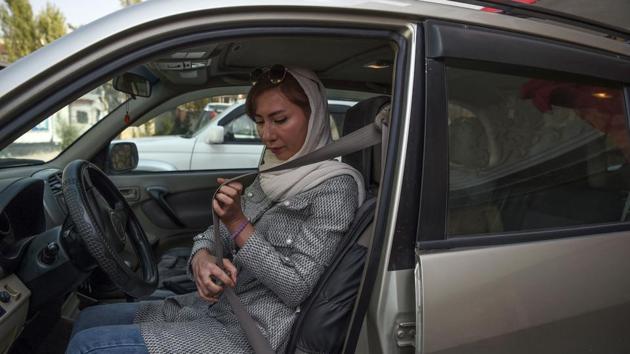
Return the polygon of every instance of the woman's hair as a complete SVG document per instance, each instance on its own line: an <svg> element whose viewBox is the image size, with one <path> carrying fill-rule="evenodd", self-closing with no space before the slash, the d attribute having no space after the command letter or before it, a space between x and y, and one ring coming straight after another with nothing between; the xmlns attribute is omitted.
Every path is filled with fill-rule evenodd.
<svg viewBox="0 0 630 354"><path fill-rule="evenodd" d="M303 89L295 78L287 71L283 80L278 84L273 84L269 79L268 75L263 74L262 76L250 90L246 100L246 113L253 119L256 113L256 101L260 95L267 91L277 88L287 97L289 101L298 106L304 113L307 120L310 116L311 111L308 98Z"/></svg>

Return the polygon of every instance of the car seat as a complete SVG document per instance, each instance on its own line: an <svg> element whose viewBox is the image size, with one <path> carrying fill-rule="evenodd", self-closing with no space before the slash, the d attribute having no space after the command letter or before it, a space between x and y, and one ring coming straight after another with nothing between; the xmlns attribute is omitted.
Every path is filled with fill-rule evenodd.
<svg viewBox="0 0 630 354"><path fill-rule="evenodd" d="M341 352L363 274L363 270L372 232L372 224L376 207L376 196L381 174L381 145L347 155L341 159L362 172L368 191L366 201L357 211L354 220L346 234L331 263L320 278L312 293L300 306L300 313L293 327L291 336L286 349L287 354L322 353L334 353ZM344 136L374 121L378 115L384 113L389 114L389 97L377 96L360 102L348 110L344 124Z"/></svg>

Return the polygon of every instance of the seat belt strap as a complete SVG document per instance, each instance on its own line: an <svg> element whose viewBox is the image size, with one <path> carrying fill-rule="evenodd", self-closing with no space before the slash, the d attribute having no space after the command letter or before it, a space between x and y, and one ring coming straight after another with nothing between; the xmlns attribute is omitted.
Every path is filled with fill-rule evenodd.
<svg viewBox="0 0 630 354"><path fill-rule="evenodd" d="M266 169L241 175L230 179L221 184L213 196L213 201L222 186L236 181L250 184L257 175L261 173L278 171L295 168L349 154L381 143L381 121L377 121L339 139L297 159ZM232 288L225 287L224 292L251 346L256 354L270 354L275 353L267 339L258 328L256 323L250 315ZM212 210L214 238L214 255L216 259L216 263L221 269L225 269L223 263L223 254L224 244L220 236L218 215Z"/></svg>

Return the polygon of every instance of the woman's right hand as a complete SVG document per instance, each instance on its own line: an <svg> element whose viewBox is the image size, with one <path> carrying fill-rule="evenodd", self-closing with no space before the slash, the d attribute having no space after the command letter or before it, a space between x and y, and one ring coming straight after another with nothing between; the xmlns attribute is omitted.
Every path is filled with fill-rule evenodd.
<svg viewBox="0 0 630 354"><path fill-rule="evenodd" d="M225 267L225 271L220 268L216 263L216 259L206 249L200 249L194 256L191 262L194 278L200 297L212 303L216 303L223 290L223 286L235 287L237 276L237 270L230 260L224 258L223 263ZM218 280L224 284L218 284L214 280Z"/></svg>

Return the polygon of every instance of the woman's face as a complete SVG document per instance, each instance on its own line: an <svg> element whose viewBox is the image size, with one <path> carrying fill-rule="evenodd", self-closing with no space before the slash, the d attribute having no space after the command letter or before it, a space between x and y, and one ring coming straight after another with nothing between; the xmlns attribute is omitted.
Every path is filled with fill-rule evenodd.
<svg viewBox="0 0 630 354"><path fill-rule="evenodd" d="M280 160L287 160L300 150L306 138L308 129L308 119L300 107L292 103L278 88L274 88L259 95L256 101L256 105L255 119L258 133L266 147Z"/></svg>

